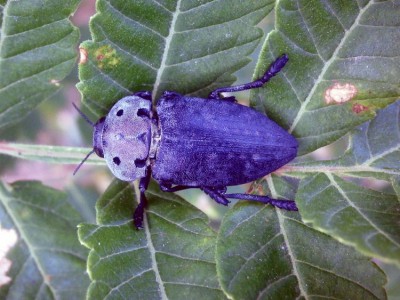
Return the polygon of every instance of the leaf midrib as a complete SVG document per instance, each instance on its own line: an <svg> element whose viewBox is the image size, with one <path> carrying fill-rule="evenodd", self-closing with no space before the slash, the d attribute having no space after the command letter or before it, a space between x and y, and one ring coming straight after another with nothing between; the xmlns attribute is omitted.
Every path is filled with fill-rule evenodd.
<svg viewBox="0 0 400 300"><path fill-rule="evenodd" d="M161 63L159 68L157 72L157 74L152 93L153 98L157 97L161 80L162 75L164 71L167 66L166 62L168 57L170 47L172 42L172 38L175 33L176 21L177 23L178 16L181 12L180 9L182 0L178 0L176 6L176 10L172 14L172 19L171 24L167 38L165 40L165 48L162 57Z"/></svg>

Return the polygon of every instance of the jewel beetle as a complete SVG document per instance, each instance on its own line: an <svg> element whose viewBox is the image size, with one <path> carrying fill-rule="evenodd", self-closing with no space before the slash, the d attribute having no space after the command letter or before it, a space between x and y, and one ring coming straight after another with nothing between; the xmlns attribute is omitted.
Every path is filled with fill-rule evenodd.
<svg viewBox="0 0 400 300"><path fill-rule="evenodd" d="M76 169L74 174L92 152L105 159L108 166L114 175L121 180L128 181L139 179L140 201L133 215L134 225L142 229L144 209L146 205L145 192L152 176L159 184L162 191L173 192L190 188L199 188L220 204L227 205L230 199L251 200L270 204L276 207L288 210L297 210L295 201L273 199L267 196L244 194L226 194L227 186L238 185L253 181L276 170L296 157L298 145L296 139L277 124L264 115L248 107L238 104L233 96L223 97L220 93L241 91L261 87L280 71L288 61L288 56L284 54L275 60L261 78L249 83L241 85L219 88L210 93L207 99L203 98L185 96L173 91L164 91L155 108L152 104L152 97L149 91L138 92L120 99L111 109L106 116L93 123L75 106L81 115L94 127L93 142L93 149Z"/></svg>

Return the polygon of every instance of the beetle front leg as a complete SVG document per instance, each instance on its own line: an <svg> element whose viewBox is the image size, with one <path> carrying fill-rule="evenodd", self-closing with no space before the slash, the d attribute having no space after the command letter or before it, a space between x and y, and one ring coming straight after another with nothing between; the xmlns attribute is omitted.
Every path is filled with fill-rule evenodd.
<svg viewBox="0 0 400 300"><path fill-rule="evenodd" d="M134 212L133 217L134 224L137 229L143 229L144 210L146 206L147 202L146 196L145 195L145 191L147 190L149 182L150 182L151 174L151 170L149 166L146 171L146 176L140 179L139 185L140 195L140 201Z"/></svg>
<svg viewBox="0 0 400 300"><path fill-rule="evenodd" d="M219 88L211 92L208 97L210 99L224 99L220 95L220 93L227 92L236 92L260 87L270 80L274 76L284 67L288 60L288 55L284 54L276 59L269 67L262 77L252 82L241 85L226 87Z"/></svg>

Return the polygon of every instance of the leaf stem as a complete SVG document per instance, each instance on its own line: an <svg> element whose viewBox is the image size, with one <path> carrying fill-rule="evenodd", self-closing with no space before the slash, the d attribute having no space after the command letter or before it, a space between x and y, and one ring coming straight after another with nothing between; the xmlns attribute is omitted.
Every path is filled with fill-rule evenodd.
<svg viewBox="0 0 400 300"><path fill-rule="evenodd" d="M37 161L41 161L50 163L63 164L76 164L80 163L87 153L93 149L87 148L71 147L40 145L20 144L16 143L0 142L0 154L11 156L18 158ZM91 156L85 163L89 164L102 165L106 164L104 160L96 156Z"/></svg>

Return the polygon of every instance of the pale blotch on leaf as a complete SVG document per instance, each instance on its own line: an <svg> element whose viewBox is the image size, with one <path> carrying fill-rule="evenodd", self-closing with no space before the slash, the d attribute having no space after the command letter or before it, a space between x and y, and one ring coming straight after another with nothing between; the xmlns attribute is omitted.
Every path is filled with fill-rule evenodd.
<svg viewBox="0 0 400 300"><path fill-rule="evenodd" d="M79 64L85 64L87 62L88 58L88 51L86 49L81 47L82 48L79 48L80 57L79 62Z"/></svg>
<svg viewBox="0 0 400 300"><path fill-rule="evenodd" d="M354 98L358 91L356 87L353 85L349 83L342 84L338 83L334 83L333 85L328 88L325 92L324 97L326 104L332 104L330 103L337 104L344 103Z"/></svg>
<svg viewBox="0 0 400 300"><path fill-rule="evenodd" d="M18 239L16 231L14 229L10 229L10 230L0 228L0 242L1 240L0 247L0 287L7 284L11 281L11 278L6 275L9 270L11 267L12 263L6 256L8 252L16 243Z"/></svg>
<svg viewBox="0 0 400 300"><path fill-rule="evenodd" d="M58 87L60 86L60 81L55 79L51 79L50 82L52 84Z"/></svg>

